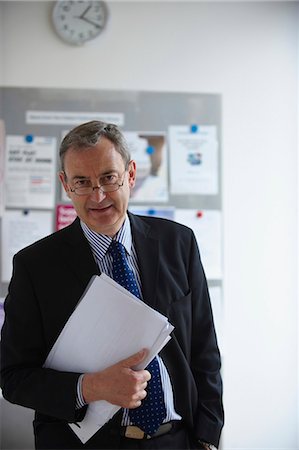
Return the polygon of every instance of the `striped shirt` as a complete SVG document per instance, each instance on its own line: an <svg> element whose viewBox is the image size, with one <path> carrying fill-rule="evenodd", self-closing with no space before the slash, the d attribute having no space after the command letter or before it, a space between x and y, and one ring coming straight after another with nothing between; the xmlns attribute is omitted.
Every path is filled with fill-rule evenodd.
<svg viewBox="0 0 299 450"><path fill-rule="evenodd" d="M112 268L113 264L112 257L108 251L112 238L102 234L97 233L89 229L85 223L81 221L81 226L85 236L87 239L91 248L93 255L99 267L100 271L112 278ZM140 298L142 298L142 293L140 276L138 264L137 256L132 238L130 222L127 216L124 223L113 239L120 242L125 247L126 251L127 261L135 276L140 294ZM168 422L171 420L179 420L182 418L174 411L173 393L170 379L166 368L161 358L157 356L159 364L162 384L163 388L166 411L166 417L164 421ZM83 375L79 378L78 387L77 406L81 407L85 405L81 389L81 383ZM129 425L130 423L127 409L124 410L122 425Z"/></svg>

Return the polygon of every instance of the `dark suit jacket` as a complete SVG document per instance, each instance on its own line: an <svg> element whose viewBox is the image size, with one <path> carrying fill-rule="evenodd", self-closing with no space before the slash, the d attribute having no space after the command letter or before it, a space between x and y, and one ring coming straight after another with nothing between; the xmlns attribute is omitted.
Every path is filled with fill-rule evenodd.
<svg viewBox="0 0 299 450"><path fill-rule="evenodd" d="M118 444L111 439L119 434L114 431L119 426L120 414L116 415L111 423L116 422L112 428L110 423L102 429L84 447L66 423L82 420L86 409L76 411L75 406L77 381L80 374L63 372L41 368L46 357L85 289L91 277L100 273L77 218L72 225L43 239L20 251L14 258L14 270L5 304L5 322L2 329L1 350L1 383L4 397L10 402L34 409L36 413L34 424L37 448L112 448ZM141 275L143 297L148 304L168 317L175 328L170 341L162 351L161 356L168 370L173 385L175 409L181 416L195 439L202 439L217 445L223 424L222 387L220 372L220 361L207 286L194 234L189 228L167 220L129 214Z"/></svg>

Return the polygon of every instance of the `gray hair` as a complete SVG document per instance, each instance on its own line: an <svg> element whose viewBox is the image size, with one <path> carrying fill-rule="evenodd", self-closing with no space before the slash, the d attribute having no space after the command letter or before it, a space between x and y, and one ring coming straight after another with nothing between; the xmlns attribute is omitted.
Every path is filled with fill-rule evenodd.
<svg viewBox="0 0 299 450"><path fill-rule="evenodd" d="M121 155L125 165L126 170L127 169L131 158L127 143L123 135L116 125L107 123L100 121L90 121L82 124L69 131L62 141L60 147L59 153L60 159L61 170L64 171L64 160L67 152L70 148L80 150L86 147L92 147L96 145L101 137L104 137L113 143L117 152Z"/></svg>

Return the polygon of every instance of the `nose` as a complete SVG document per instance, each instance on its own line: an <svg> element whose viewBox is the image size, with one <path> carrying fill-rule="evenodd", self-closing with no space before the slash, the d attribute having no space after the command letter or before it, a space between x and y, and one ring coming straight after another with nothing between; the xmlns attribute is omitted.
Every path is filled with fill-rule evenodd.
<svg viewBox="0 0 299 450"><path fill-rule="evenodd" d="M90 196L95 200L98 202L100 202L106 197L106 193L102 191L100 187L99 186L95 186L94 188L93 186L93 191L91 195Z"/></svg>

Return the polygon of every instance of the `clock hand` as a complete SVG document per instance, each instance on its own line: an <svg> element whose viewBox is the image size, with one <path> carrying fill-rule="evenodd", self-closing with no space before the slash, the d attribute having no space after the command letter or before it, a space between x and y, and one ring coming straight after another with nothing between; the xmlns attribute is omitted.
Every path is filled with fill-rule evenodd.
<svg viewBox="0 0 299 450"><path fill-rule="evenodd" d="M87 8L83 11L81 15L76 18L84 19L84 17L91 7L92 6L90 3L88 7L87 5Z"/></svg>
<svg viewBox="0 0 299 450"><path fill-rule="evenodd" d="M85 17L80 17L82 16L78 17L79 18L82 20L86 21L86 22L91 24L95 26L97 28L101 28L98 24L92 21Z"/></svg>
<svg viewBox="0 0 299 450"><path fill-rule="evenodd" d="M87 22L88 23L92 24L93 25L97 28L100 28L100 26L96 23L92 21L86 17L85 17L89 10L92 6L90 3L89 6L84 10L80 16L77 16L77 18Z"/></svg>

